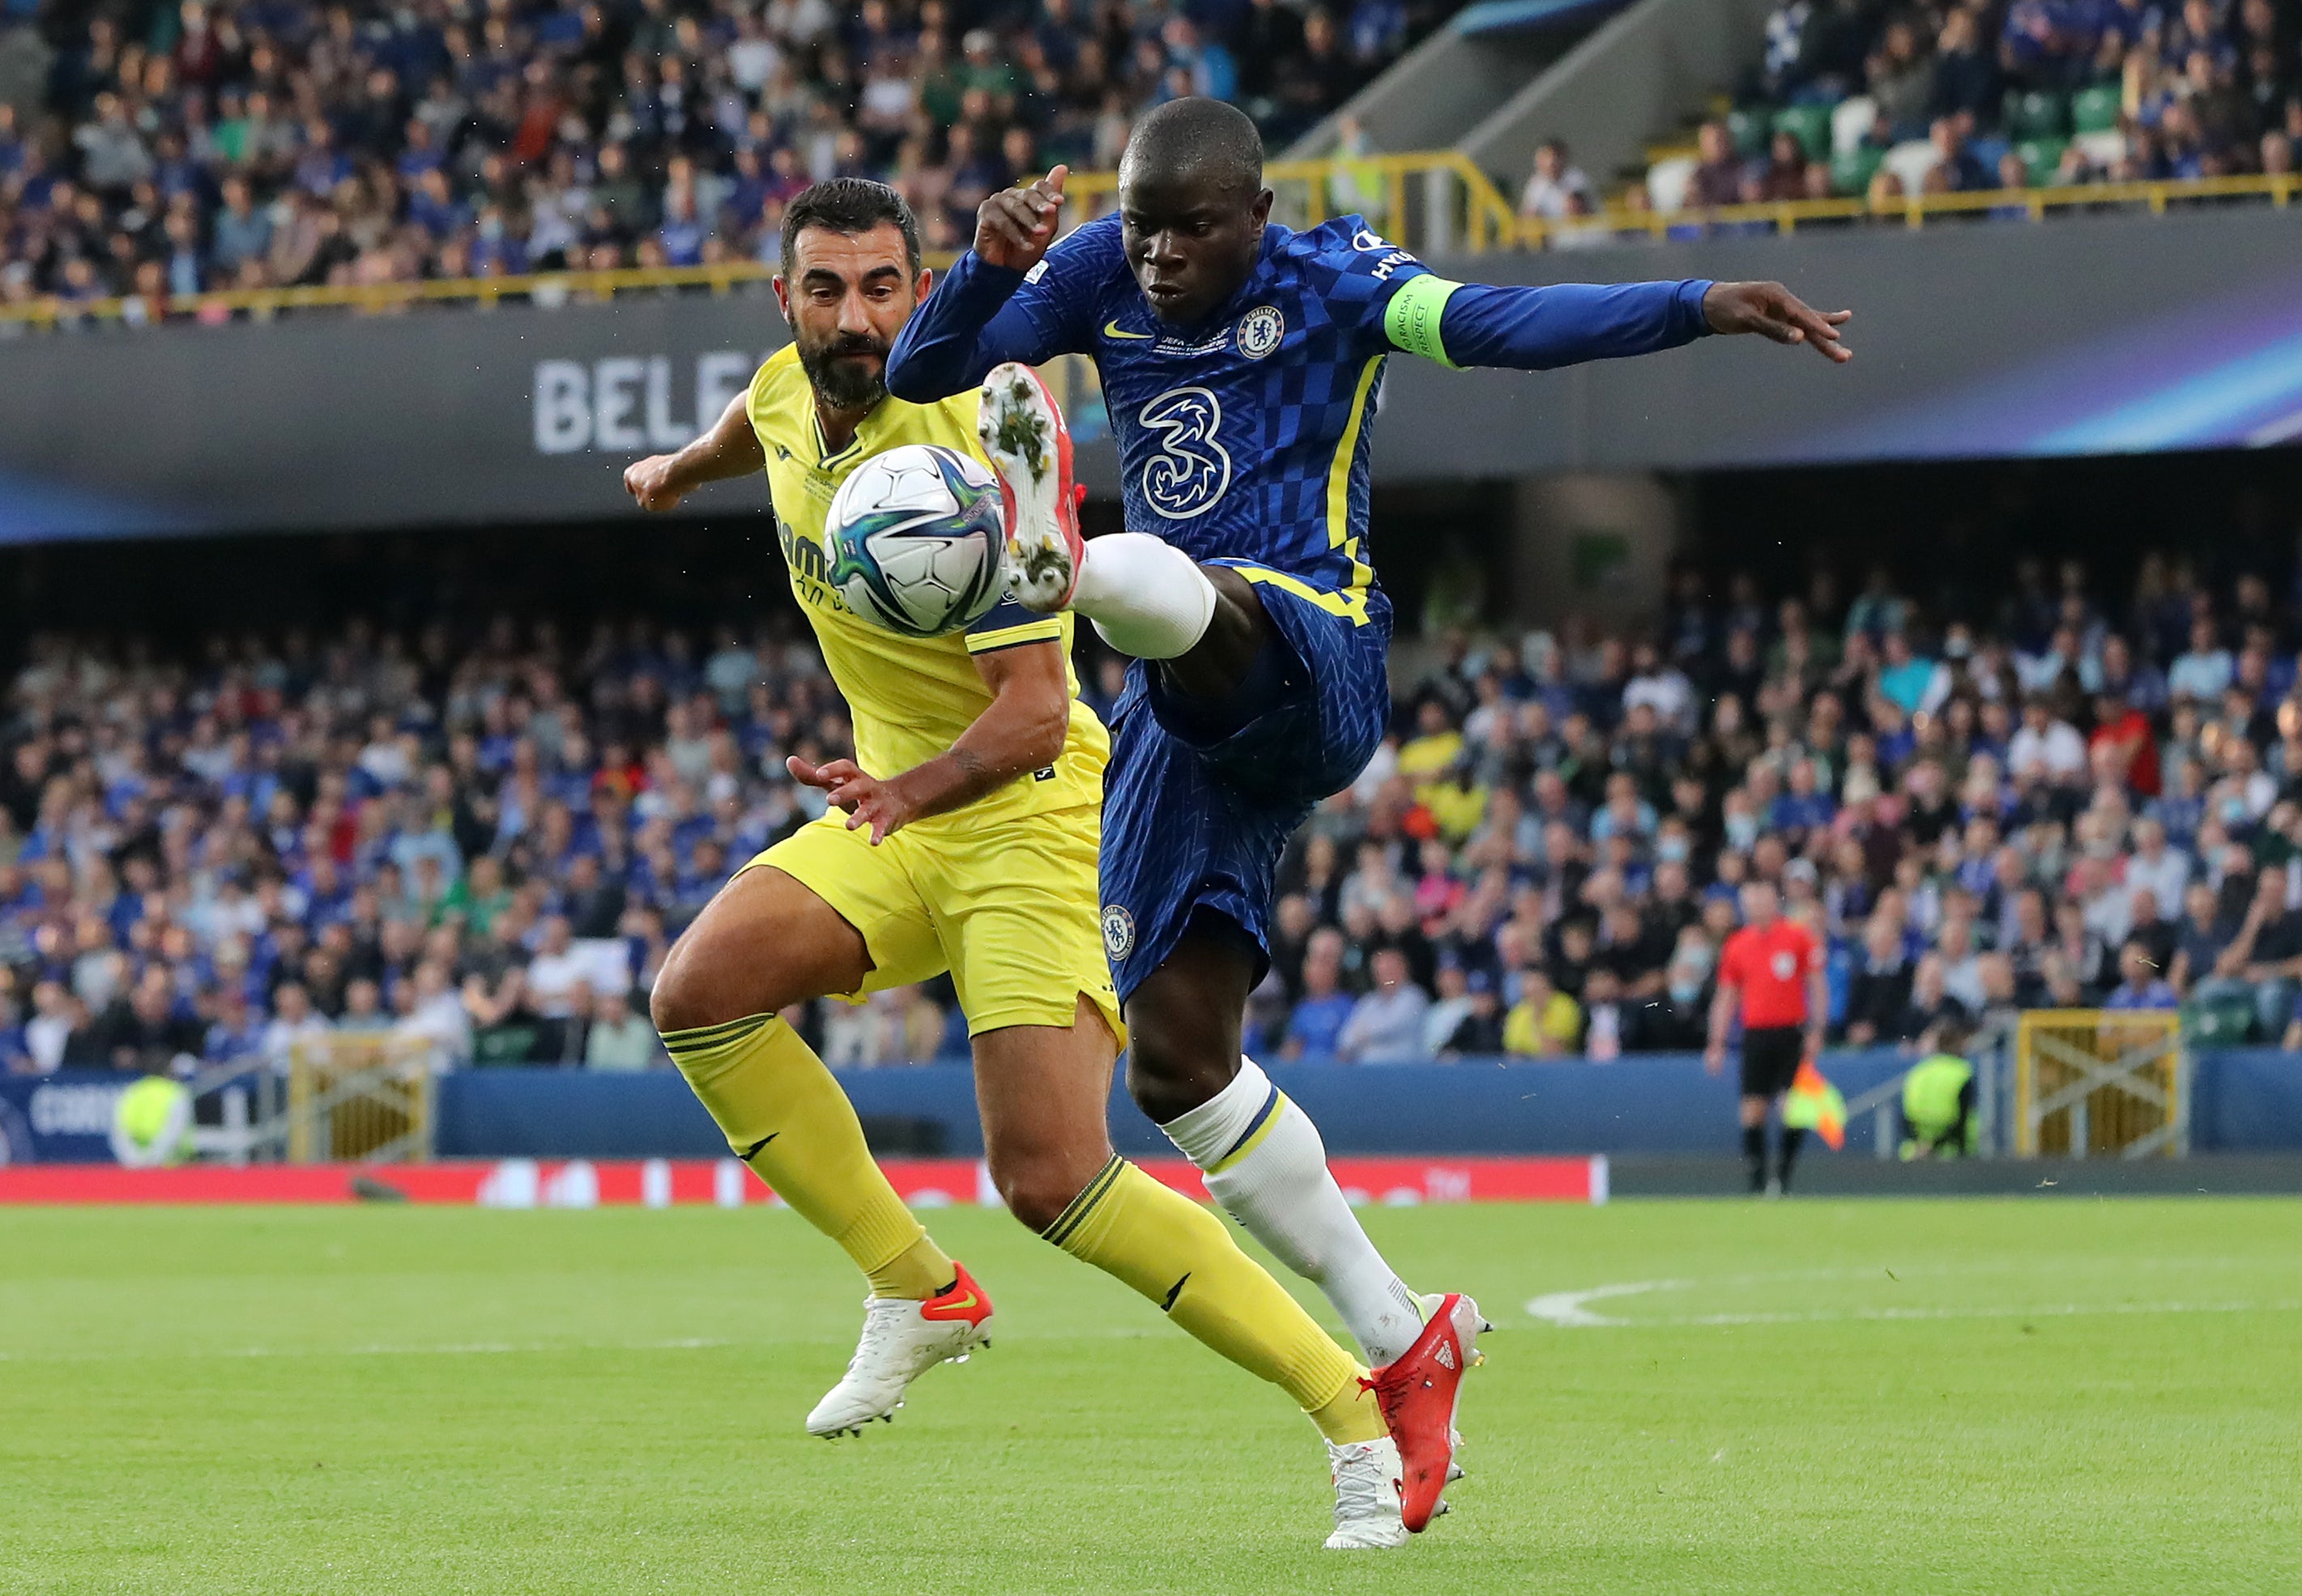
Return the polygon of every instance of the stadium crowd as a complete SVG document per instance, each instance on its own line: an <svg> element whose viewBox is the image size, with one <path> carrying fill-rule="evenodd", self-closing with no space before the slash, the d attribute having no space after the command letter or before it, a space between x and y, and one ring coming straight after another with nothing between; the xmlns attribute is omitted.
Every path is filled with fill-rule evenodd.
<svg viewBox="0 0 2302 1596"><path fill-rule="evenodd" d="M1860 196L1883 206L1913 195L2296 172L2302 155L2302 4L2294 0L2012 0L2012 4L1886 7L1843 0L1783 0L1767 20L1764 61L1743 86L1733 114L1702 124L1694 153L1658 161L1626 201L1659 211ZM1553 150L1540 162L1521 208L1555 221L1592 212L1590 184Z"/></svg>
<svg viewBox="0 0 2302 1596"><path fill-rule="evenodd" d="M2186 1007L2217 1036L2302 1040L2302 690L2289 625L2298 597L2256 573L2208 591L2183 562L2152 556L2130 595L2107 604L2079 565L2025 565L2002 614L1934 626L1879 573L1849 598L1823 576L1797 596L1681 572L1662 623L1645 637L1598 636L1577 623L1515 640L1449 639L1437 667L1399 694L1397 733L1355 786L1319 808L1284 865L1273 971L1253 999L1254 1046L1273 1057L1374 1061L1503 1053L1545 1057L1698 1047L1739 883L1768 879L1827 943L1834 1038L1885 1046L2004 1020L2020 1007ZM811 644L777 631L705 639L639 623L574 638L504 620L458 647L445 630L214 640L189 661L42 639L12 684L0 742L0 1060L11 1070L139 1067L173 1059L284 1061L299 1041L342 1032L398 1036L446 1060L640 1068L660 1061L645 999L668 943L739 863L820 811L780 763L845 747L844 711ZM964 1024L940 982L797 1016L835 1065L873 1065L964 1053ZM1088 670L1089 699L1108 706L1120 662L1103 656Z"/></svg>
<svg viewBox="0 0 2302 1596"><path fill-rule="evenodd" d="M1107 171L1140 110L1179 94L1209 94L1249 105L1278 140L1315 121L1437 18L1441 0L1041 0L1010 5L971 0L429 0L392 7L291 0L190 0L118 7L0 0L0 305L133 296L147 316L201 290L395 282L577 268L696 265L772 253L785 202L809 181L838 173L884 177L907 192L935 249L962 245L988 192L1058 161ZM8 63L30 91L11 104Z"/></svg>

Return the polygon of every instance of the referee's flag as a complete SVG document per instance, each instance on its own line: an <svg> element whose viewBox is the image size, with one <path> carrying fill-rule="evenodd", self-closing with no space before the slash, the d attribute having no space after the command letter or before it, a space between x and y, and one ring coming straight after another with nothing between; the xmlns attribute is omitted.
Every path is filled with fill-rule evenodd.
<svg viewBox="0 0 2302 1596"><path fill-rule="evenodd" d="M1786 1128L1813 1130L1833 1151L1844 1148L1845 1107L1843 1095L1819 1071L1811 1059L1802 1059L1784 1102L1781 1120Z"/></svg>

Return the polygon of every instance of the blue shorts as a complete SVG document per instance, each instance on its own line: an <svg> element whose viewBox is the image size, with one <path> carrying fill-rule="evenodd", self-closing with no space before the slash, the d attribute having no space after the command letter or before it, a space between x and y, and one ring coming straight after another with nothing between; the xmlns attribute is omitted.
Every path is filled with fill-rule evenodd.
<svg viewBox="0 0 2302 1596"><path fill-rule="evenodd" d="M1388 729L1391 706L1386 664L1391 626L1387 599L1369 590L1363 623L1275 584L1259 582L1257 591L1278 635L1238 703L1210 708L1167 691L1156 672L1136 661L1112 718L1113 753L1106 773L1100 873L1104 937L1122 1002L1171 955L1195 912L1209 911L1234 923L1252 938L1266 966L1277 866L1287 844L1317 803L1351 783L1365 767Z"/></svg>

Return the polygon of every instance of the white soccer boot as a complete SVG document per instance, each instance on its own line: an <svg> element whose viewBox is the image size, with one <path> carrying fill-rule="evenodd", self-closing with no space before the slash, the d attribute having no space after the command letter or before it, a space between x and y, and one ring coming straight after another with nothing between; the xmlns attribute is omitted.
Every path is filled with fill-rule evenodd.
<svg viewBox="0 0 2302 1596"><path fill-rule="evenodd" d="M1387 1437L1368 1441L1341 1444L1327 1442L1332 1478L1336 1493L1335 1528L1323 1544L1327 1550L1378 1550L1404 1545L1409 1537L1402 1519L1399 1484L1400 1464L1397 1446Z"/></svg>
<svg viewBox="0 0 2302 1596"><path fill-rule="evenodd" d="M866 1299L866 1318L858 1348L844 1376L810 1413L805 1425L809 1433L826 1439L861 1433L861 1426L876 1419L891 1421L911 1382L941 1361L964 1362L975 1349L987 1346L993 1305L962 1266L956 1266L956 1282L948 1291L924 1301L872 1297Z"/></svg>
<svg viewBox="0 0 2302 1596"><path fill-rule="evenodd" d="M982 387L978 422L979 437L1004 487L1007 591L1024 607L1045 614L1062 610L1071 601L1085 555L1078 518L1079 493L1073 480L1071 440L1062 412L1038 374L1029 365L1010 362L993 370Z"/></svg>

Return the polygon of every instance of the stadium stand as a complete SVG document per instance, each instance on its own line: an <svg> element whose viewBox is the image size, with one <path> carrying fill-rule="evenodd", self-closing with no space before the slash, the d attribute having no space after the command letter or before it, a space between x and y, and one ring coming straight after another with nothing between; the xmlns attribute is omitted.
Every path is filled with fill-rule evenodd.
<svg viewBox="0 0 2302 1596"><path fill-rule="evenodd" d="M1399 680L1395 734L1354 787L1321 807L1284 867L1276 966L1254 999L1255 1045L1271 1057L1362 1061L1496 1054L1593 1057L1697 1046L1738 882L1770 878L1827 940L1836 1039L1917 1046L1946 1022L1998 1023L2020 1007L2185 1004L2200 1036L2294 1042L2302 973L2302 587L2273 558L2206 565L2159 553L2113 594L2081 565L2027 559L1985 614L1928 614L1881 572L1850 594L1825 575L1799 590L1766 591L1752 572L1679 571L1657 624L1611 635L1578 620L1519 637L1451 635ZM29 646L0 724L0 1059L7 1069L130 1068L151 1056L281 1057L301 1037L395 1031L460 1062L638 1067L656 1059L645 996L668 943L735 865L818 811L780 761L844 748L844 712L812 648L785 628L704 634L644 623L605 625L581 640L555 623L498 622L465 635L358 623L260 640L214 637L179 656L50 635ZM835 1064L898 1063L964 1052L948 988L824 1005L805 1022ZM1087 694L1106 708L1119 687L1115 658L1089 661Z"/></svg>
<svg viewBox="0 0 2302 1596"><path fill-rule="evenodd" d="M1402 237L1407 214L1452 211L1455 243L1562 247L1953 213L2037 218L2053 210L2293 197L2302 140L2302 37L2295 0L2195 0L2186 8L2021 4L1899 13L1792 0L1766 19L1763 61L1682 148L1666 138L1626 187L1610 154L1595 180L1577 168L1550 117L1542 149L1492 130L1419 155L1377 144L1355 111L1377 77L1419 106L1433 64L1478 72L1488 100L1525 74L1573 74L1576 59L1503 50L1491 6L1459 11L1450 0L1362 0L1332 8L1287 0L1040 0L1029 6L879 0L841 13L818 0L614 0L591 6L433 4L388 13L307 4L11 4L0 17L0 331L87 321L223 320L320 303L393 310L414 300L559 296L632 288L716 288L765 275L784 202L809 180L837 171L886 176L913 199L936 254L964 244L974 205L997 185L1058 161L1107 174L1135 113L1176 93L1214 93L1248 106L1277 149L1293 138L1333 158L1278 172L1282 213L1298 222L1359 209ZM1567 18L1571 39L1609 7L1503 8L1509 29ZM1656 66L1636 52L1580 69L1587 78ZM1645 113L1667 123L1688 108L1665 93ZM1621 21L1673 33L1650 3ZM1087 207L1107 201L1108 177L1080 185ZM1390 75L1384 69L1426 35L1432 46ZM1753 18L1703 20L1739 38Z"/></svg>
<svg viewBox="0 0 2302 1596"><path fill-rule="evenodd" d="M2194 0L2168 7L2117 0L2096 5L2022 0L2004 7L1873 8L1811 0L1788 0L1767 18L1764 57L1726 113L1701 124L1694 148L1667 153L1647 171L1640 197L1656 212L1860 196L1882 207L1906 197L2001 190L2294 174L2302 147L2302 10L2288 0Z"/></svg>
<svg viewBox="0 0 2302 1596"><path fill-rule="evenodd" d="M1439 0L1361 0L1335 10L1281 1L1048 0L1021 9L943 0L868 0L853 10L806 0L507 4L441 0L401 8L277 3L28 6L12 0L0 10L0 311L52 296L69 305L132 295L150 317L202 291L500 278L561 268L689 267L773 256L782 205L807 181L840 172L883 176L904 188L937 251L964 243L977 203L997 186L1056 162L1110 169L1135 113L1176 94L1210 94L1248 105L1276 140L1321 117L1450 9Z"/></svg>

